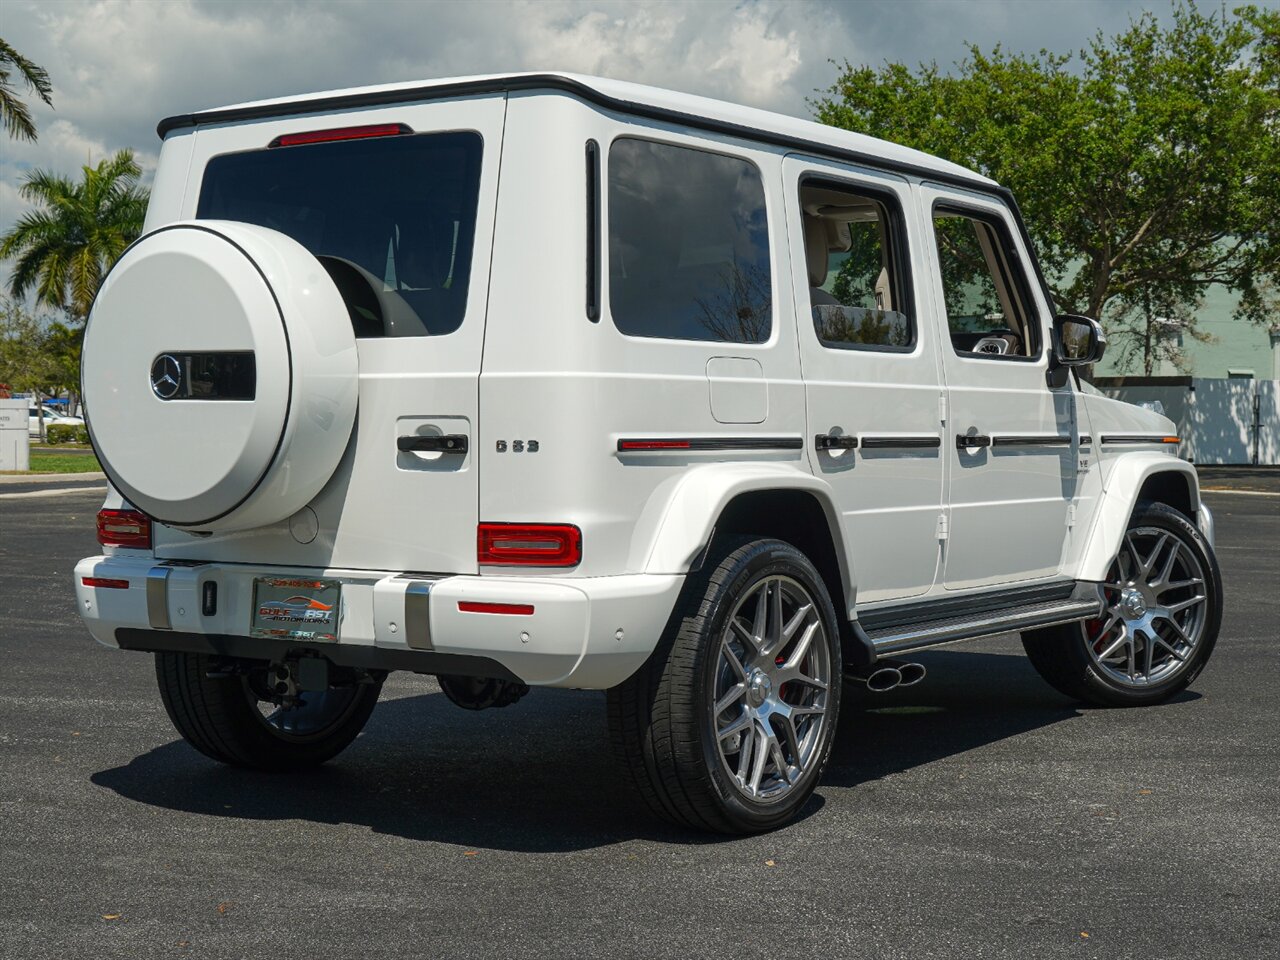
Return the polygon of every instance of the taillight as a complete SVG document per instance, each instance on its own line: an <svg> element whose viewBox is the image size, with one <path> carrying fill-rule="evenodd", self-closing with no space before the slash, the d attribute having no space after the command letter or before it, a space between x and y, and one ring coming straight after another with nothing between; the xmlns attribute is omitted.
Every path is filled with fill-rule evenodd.
<svg viewBox="0 0 1280 960"><path fill-rule="evenodd" d="M269 143L268 148L274 148L328 142L342 141L409 134L413 132L406 124L382 124L326 129L278 136Z"/></svg>
<svg viewBox="0 0 1280 960"><path fill-rule="evenodd" d="M102 509L97 514L97 539L102 546L111 546L150 549L152 543L150 519L139 511Z"/></svg>
<svg viewBox="0 0 1280 960"><path fill-rule="evenodd" d="M581 532L576 526L567 524L480 523L478 527L477 544L477 561L482 565L571 567L579 564L582 555Z"/></svg>

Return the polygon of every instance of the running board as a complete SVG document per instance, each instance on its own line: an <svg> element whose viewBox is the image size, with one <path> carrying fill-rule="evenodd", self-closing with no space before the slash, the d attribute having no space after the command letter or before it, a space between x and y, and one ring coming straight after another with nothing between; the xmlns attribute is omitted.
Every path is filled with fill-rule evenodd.
<svg viewBox="0 0 1280 960"><path fill-rule="evenodd" d="M911 623L864 628L877 656L1012 632L1049 627L1099 616L1103 603L1098 584L1082 583L1075 584L1070 596L1029 602Z"/></svg>

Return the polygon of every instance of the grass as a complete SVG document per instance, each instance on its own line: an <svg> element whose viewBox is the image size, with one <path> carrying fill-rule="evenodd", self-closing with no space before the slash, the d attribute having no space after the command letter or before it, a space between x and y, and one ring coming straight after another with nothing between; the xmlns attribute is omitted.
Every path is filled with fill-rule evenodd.
<svg viewBox="0 0 1280 960"><path fill-rule="evenodd" d="M86 473L101 472L101 467L96 457L91 454L59 453L33 449L30 455L30 473Z"/></svg>

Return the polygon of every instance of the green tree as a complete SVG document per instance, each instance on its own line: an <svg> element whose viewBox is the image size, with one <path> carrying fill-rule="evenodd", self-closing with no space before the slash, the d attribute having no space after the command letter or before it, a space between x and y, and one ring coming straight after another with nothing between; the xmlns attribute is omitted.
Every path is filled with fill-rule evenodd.
<svg viewBox="0 0 1280 960"><path fill-rule="evenodd" d="M1195 307L1207 286L1219 283L1240 294L1239 316L1260 322L1272 307L1262 294L1263 280L1280 272L1280 11L1246 7L1207 15L1192 4L1175 6L1167 28L1148 12L1112 39L1099 34L1076 57L1043 51L1034 56L969 47L969 57L945 74L934 63L912 68L894 62L877 69L845 64L836 82L812 105L823 122L903 143L973 168L1010 187L1018 198L1059 308L1100 317L1122 335L1152 344L1151 327L1160 316L1184 315L1193 328ZM1161 304L1165 313L1144 312L1144 304Z"/></svg>
<svg viewBox="0 0 1280 960"><path fill-rule="evenodd" d="M41 411L40 420L40 435L44 435L42 406L38 401L50 394L51 381L58 379L56 362L49 348L49 333L41 322L17 302L5 298L0 300L0 381L14 390L33 394Z"/></svg>
<svg viewBox="0 0 1280 960"><path fill-rule="evenodd" d="M138 185L140 170L131 150L122 150L93 167L85 166L80 182L38 169L25 177L20 192L38 206L21 216L13 228L0 239L0 259L15 259L8 291L19 299L34 287L39 304L66 310L75 321L84 321L104 274L125 249L141 233L149 193Z"/></svg>
<svg viewBox="0 0 1280 960"><path fill-rule="evenodd" d="M70 325L55 321L48 325L45 346L50 363L48 390L53 395L67 395L70 401L69 412L75 414L78 410L82 350L84 335L84 325Z"/></svg>
<svg viewBox="0 0 1280 960"><path fill-rule="evenodd" d="M0 38L0 119L11 137L35 141L37 137L37 131L28 108L19 95L12 74L16 70L28 89L48 105L52 106L52 88L47 71L25 58L4 40Z"/></svg>

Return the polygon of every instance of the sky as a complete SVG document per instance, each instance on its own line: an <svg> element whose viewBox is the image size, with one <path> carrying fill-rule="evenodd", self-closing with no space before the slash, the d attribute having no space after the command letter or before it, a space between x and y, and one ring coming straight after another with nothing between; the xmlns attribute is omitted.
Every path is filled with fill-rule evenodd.
<svg viewBox="0 0 1280 960"><path fill-rule="evenodd" d="M1024 52L1078 50L1097 31L1117 33L1146 9L1168 18L1168 0L789 0L470 0L466 2L418 2L414 0L249 0L0 0L0 37L51 74L54 108L32 104L40 139L33 145L0 136L0 232L6 232L28 206L17 191L23 174L34 167L71 174L123 147L134 148L149 179L159 148L154 126L162 117L249 100L386 82L520 70L565 70L657 85L808 117L807 99L836 80L838 63L935 62L944 67L964 58L966 42Z"/></svg>

